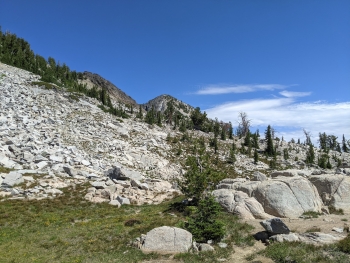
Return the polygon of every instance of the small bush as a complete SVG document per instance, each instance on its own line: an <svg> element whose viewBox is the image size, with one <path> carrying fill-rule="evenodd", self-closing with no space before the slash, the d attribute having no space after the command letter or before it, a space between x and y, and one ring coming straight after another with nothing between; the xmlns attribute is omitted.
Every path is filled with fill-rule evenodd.
<svg viewBox="0 0 350 263"><path fill-rule="evenodd" d="M304 212L303 215L304 216L310 218L318 218L319 215L321 215L321 213L313 211L306 211L308 212Z"/></svg>
<svg viewBox="0 0 350 263"><path fill-rule="evenodd" d="M1 166L0 167L0 173L8 173L14 169L12 169Z"/></svg>
<svg viewBox="0 0 350 263"><path fill-rule="evenodd" d="M321 229L318 227L314 226L311 228L306 230L305 232L308 233L317 232L321 232Z"/></svg>
<svg viewBox="0 0 350 263"><path fill-rule="evenodd" d="M343 209L337 209L333 206L329 206L328 209L329 207L329 213L332 214L340 215L344 215L344 213Z"/></svg>
<svg viewBox="0 0 350 263"><path fill-rule="evenodd" d="M350 255L350 235L349 235L344 239L342 240L337 243L337 246L339 250L345 253L349 253Z"/></svg>
<svg viewBox="0 0 350 263"><path fill-rule="evenodd" d="M40 87L42 86L46 87L44 88L50 90L52 89L57 87L56 86L50 83L41 81L37 81L39 82L32 82L32 85L36 85Z"/></svg>
<svg viewBox="0 0 350 263"><path fill-rule="evenodd" d="M131 227L135 225L136 224L141 224L141 221L136 219L131 219L127 220L124 224L124 226L129 226Z"/></svg>
<svg viewBox="0 0 350 263"><path fill-rule="evenodd" d="M208 240L218 241L224 236L225 232L223 223L217 220L218 215L221 211L221 207L215 200L213 196L208 196L201 200L198 205L197 211L189 220L186 228L192 233L194 237L197 242L205 242Z"/></svg>

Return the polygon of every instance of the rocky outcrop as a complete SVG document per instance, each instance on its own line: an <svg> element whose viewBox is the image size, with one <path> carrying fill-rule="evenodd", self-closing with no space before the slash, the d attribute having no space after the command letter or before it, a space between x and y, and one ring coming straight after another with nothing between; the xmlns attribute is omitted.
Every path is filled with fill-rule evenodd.
<svg viewBox="0 0 350 263"><path fill-rule="evenodd" d="M306 179L298 176L299 177L281 177L268 181L262 182L252 194L262 205L266 213L280 217L298 217L305 212L310 211L320 212L323 205L322 201L314 185Z"/></svg>
<svg viewBox="0 0 350 263"><path fill-rule="evenodd" d="M155 111L159 111L163 113L167 109L168 105L168 103L172 103L172 104L174 108L174 112L178 111L182 114L188 117L194 108L191 106L169 95L164 94L157 97L153 99L142 105L143 108L148 111L149 110L153 108L154 108Z"/></svg>
<svg viewBox="0 0 350 263"><path fill-rule="evenodd" d="M279 176L273 179L262 181L247 181L244 179L226 179L220 182L213 194L217 197L218 202L228 211L234 213L243 218L268 218L269 216L286 217L298 217L305 212L310 211L320 212L323 205L322 201L314 185L307 179L299 176L289 177Z"/></svg>
<svg viewBox="0 0 350 263"><path fill-rule="evenodd" d="M183 253L187 252L191 249L192 245L192 234L189 232L183 229L175 227L163 226L149 231L143 241L141 248L144 252L170 253Z"/></svg>
<svg viewBox="0 0 350 263"><path fill-rule="evenodd" d="M315 185L320 196L321 196L324 203L329 206L333 206L337 209L342 209L350 212L350 177L345 175L337 174L330 175L326 174L321 175L314 175L309 178L311 182Z"/></svg>
<svg viewBox="0 0 350 263"><path fill-rule="evenodd" d="M248 196L245 192L238 191L231 189L218 189L214 190L212 194L225 210L238 216L243 219L251 219L258 218L263 219L271 217L263 211L264 210L260 203L254 198Z"/></svg>
<svg viewBox="0 0 350 263"><path fill-rule="evenodd" d="M289 234L290 232L289 228L288 228L280 218L272 218L259 222L270 235L283 234Z"/></svg>
<svg viewBox="0 0 350 263"><path fill-rule="evenodd" d="M118 102L135 106L137 105L136 101L109 81L105 79L99 75L98 74L85 71L82 75L82 79L79 80L79 82L86 85L88 89L92 89L95 85L96 86L98 90L103 89L107 91L113 101L117 103Z"/></svg>

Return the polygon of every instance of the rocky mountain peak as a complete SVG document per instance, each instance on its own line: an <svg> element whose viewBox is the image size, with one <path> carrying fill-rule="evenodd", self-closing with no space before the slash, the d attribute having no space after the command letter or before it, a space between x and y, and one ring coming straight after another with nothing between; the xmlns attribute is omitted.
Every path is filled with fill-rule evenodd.
<svg viewBox="0 0 350 263"><path fill-rule="evenodd" d="M183 115L188 116L194 108L190 105L181 101L170 95L166 94L163 94L151 100L146 103L142 104L142 106L145 110L149 110L153 107L156 111L165 112L169 105L171 103L177 111L181 112Z"/></svg>
<svg viewBox="0 0 350 263"><path fill-rule="evenodd" d="M114 84L95 73L87 72L89 71L84 71L82 74L83 78L79 80L79 83L84 84L88 87L86 88L91 89L95 86L96 86L98 90L103 89L105 89L108 93L112 101L119 102L125 104L133 105L137 105L137 102L132 98L120 89L114 85Z"/></svg>

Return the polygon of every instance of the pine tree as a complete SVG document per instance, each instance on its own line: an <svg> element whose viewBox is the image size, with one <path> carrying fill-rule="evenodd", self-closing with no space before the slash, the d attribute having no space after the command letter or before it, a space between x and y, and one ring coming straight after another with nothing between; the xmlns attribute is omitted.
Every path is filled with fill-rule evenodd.
<svg viewBox="0 0 350 263"><path fill-rule="evenodd" d="M257 149L255 149L254 152L254 164L258 164L259 159Z"/></svg>
<svg viewBox="0 0 350 263"><path fill-rule="evenodd" d="M229 132L228 130L229 134L229 139L233 139L233 129L232 124L233 123L229 122Z"/></svg>
<svg viewBox="0 0 350 263"><path fill-rule="evenodd" d="M233 149L230 149L228 159L227 157L227 162L233 164L237 161L236 160L235 153Z"/></svg>
<svg viewBox="0 0 350 263"><path fill-rule="evenodd" d="M311 144L309 144L309 148L306 155L306 160L304 161L308 164L310 164L314 163L315 156L314 149L313 145Z"/></svg>
<svg viewBox="0 0 350 263"><path fill-rule="evenodd" d="M284 148L286 149L283 149L283 155L285 160L287 160L289 157L288 149Z"/></svg>
<svg viewBox="0 0 350 263"><path fill-rule="evenodd" d="M249 147L250 145L251 147L251 134L249 130L248 130L245 137L244 141L244 145Z"/></svg>
<svg viewBox="0 0 350 263"><path fill-rule="evenodd" d="M267 145L266 149L265 151L268 156L273 156L275 151L274 150L271 131L271 127L269 124L265 133L265 138Z"/></svg>
<svg viewBox="0 0 350 263"><path fill-rule="evenodd" d="M343 133L342 144L342 151L347 153L348 151L349 153L349 148L348 148L346 139L345 138L344 134Z"/></svg>
<svg viewBox="0 0 350 263"><path fill-rule="evenodd" d="M221 133L221 140L226 140L226 132L224 126L222 126Z"/></svg>

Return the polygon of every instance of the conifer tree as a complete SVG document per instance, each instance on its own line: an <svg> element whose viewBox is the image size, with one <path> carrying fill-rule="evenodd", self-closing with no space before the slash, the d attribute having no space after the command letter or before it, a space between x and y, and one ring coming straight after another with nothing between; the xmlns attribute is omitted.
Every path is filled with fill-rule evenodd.
<svg viewBox="0 0 350 263"><path fill-rule="evenodd" d="M271 131L271 127L269 124L265 133L265 138L267 145L266 149L265 151L268 156L273 156L275 151L274 150Z"/></svg>
<svg viewBox="0 0 350 263"><path fill-rule="evenodd" d="M221 131L221 140L226 140L226 132L223 124Z"/></svg>
<svg viewBox="0 0 350 263"><path fill-rule="evenodd" d="M232 124L233 123L229 122L229 132L228 130L229 134L229 139L233 139L233 129Z"/></svg>
<svg viewBox="0 0 350 263"><path fill-rule="evenodd" d="M255 147L254 154L254 164L257 164L259 160L257 149Z"/></svg>
<svg viewBox="0 0 350 263"><path fill-rule="evenodd" d="M314 148L312 144L309 144L309 148L306 155L306 159L305 162L309 164L315 163L314 162L315 155L314 151Z"/></svg>
<svg viewBox="0 0 350 263"><path fill-rule="evenodd" d="M344 134L343 133L342 144L342 151L347 153L348 151L349 153L349 148L348 148L346 139L345 138Z"/></svg>

